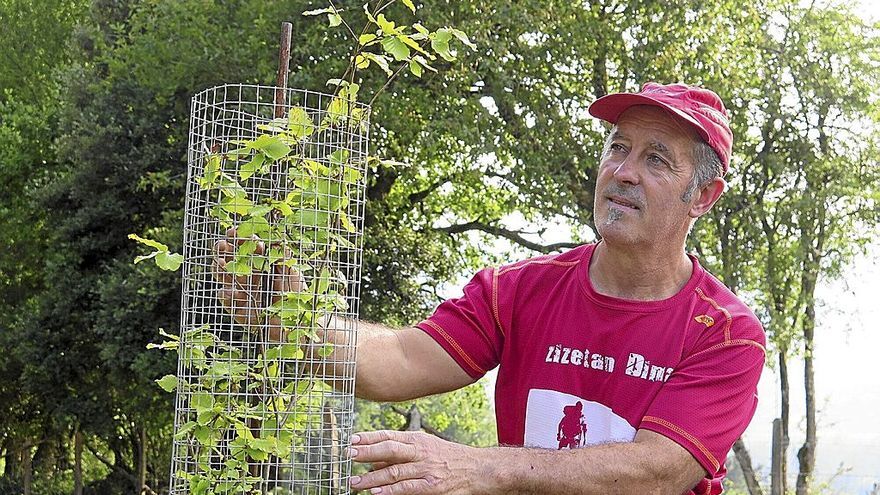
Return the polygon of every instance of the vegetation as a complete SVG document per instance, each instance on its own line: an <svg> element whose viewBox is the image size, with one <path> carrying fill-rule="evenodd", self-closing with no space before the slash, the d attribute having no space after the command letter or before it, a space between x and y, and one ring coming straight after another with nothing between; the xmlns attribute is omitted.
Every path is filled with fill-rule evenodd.
<svg viewBox="0 0 880 495"><path fill-rule="evenodd" d="M716 89L731 109L736 139L729 191L711 216L697 224L692 247L715 273L754 303L769 332L773 364L786 377L789 357L806 356L807 376L817 373L812 362L817 282L836 275L876 232L878 208L878 40L876 27L866 26L843 5L803 5L795 0L676 2L643 0L579 3L545 0L522 2L450 2L424 13L425 26L454 25L468 34L478 50L460 50L443 78L408 68L373 106L373 144L379 154L407 164L375 162L368 175L361 316L397 326L414 323L429 313L449 283L485 264L539 252L552 252L594 237L591 214L595 175L604 129L586 114L586 105L599 96L650 80L699 82ZM126 237L133 231L180 251L189 97L202 89L224 83L273 83L279 21L294 22L290 87L325 90L325 82L345 72L349 56L344 25L332 30L296 13L326 7L309 1L268 2L8 0L0 2L1 46L14 47L0 61L0 285L0 484L3 493L130 493L144 486L158 493L167 490L173 403L153 381L173 372L175 357L146 349L160 327L176 334L179 315L179 279L148 263L130 264L143 251ZM485 444L489 407L478 387L419 403L424 424L451 438ZM817 441L814 397L808 393L807 443L800 448L797 490L804 494L811 484ZM408 406L362 405L358 420L363 427L401 426ZM572 232L564 242L546 243L522 225L560 224ZM360 91L370 95L385 85L386 74L365 72ZM385 11L386 19L404 22L413 14L402 2ZM363 8L357 2L333 2L343 19ZM786 403L780 413L788 424Z"/></svg>

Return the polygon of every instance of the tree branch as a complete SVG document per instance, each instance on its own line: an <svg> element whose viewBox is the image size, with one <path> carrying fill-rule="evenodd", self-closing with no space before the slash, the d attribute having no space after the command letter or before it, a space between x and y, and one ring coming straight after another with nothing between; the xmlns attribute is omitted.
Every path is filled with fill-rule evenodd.
<svg viewBox="0 0 880 495"><path fill-rule="evenodd" d="M567 248L573 248L579 246L579 243L569 242L563 242L546 245L527 240L521 235L521 231L516 231L493 225L486 224L478 221L474 221L463 224L457 224L436 229L451 234L463 233L468 231L477 230L497 236L505 238L519 245L540 253L547 254Z"/></svg>
<svg viewBox="0 0 880 495"><path fill-rule="evenodd" d="M88 442L84 442L84 444L91 454L99 461L104 464L112 470L116 470L134 483L138 483L138 479L132 474L106 458L96 451ZM152 495L159 495L146 484L143 485L146 492Z"/></svg>
<svg viewBox="0 0 880 495"><path fill-rule="evenodd" d="M444 440L454 441L439 431L429 425L424 421L423 417L420 417L420 425L423 430L428 433L438 437ZM396 406L392 405L389 407L395 412L405 417L409 422L410 416L409 412L403 410ZM419 410L413 406L417 414Z"/></svg>

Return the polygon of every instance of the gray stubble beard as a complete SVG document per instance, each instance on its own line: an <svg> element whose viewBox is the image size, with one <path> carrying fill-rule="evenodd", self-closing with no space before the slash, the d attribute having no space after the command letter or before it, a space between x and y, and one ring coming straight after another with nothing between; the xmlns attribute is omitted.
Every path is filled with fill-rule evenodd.
<svg viewBox="0 0 880 495"><path fill-rule="evenodd" d="M609 208L608 215L607 219L605 223L609 225L621 219L623 214L618 210L613 208Z"/></svg>

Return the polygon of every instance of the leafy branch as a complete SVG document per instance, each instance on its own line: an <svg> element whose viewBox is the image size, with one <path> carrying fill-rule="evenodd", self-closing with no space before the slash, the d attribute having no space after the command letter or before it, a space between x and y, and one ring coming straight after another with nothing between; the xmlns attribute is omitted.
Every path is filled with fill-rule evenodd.
<svg viewBox="0 0 880 495"><path fill-rule="evenodd" d="M190 494L259 493L267 488L261 474L269 465L292 464L294 455L305 452L303 433L317 420L309 412L320 406L321 391L329 390L329 385L310 376L308 361L332 355L334 345L323 341L320 323L349 308L347 293L349 282L333 256L357 251L358 228L349 216L353 192L363 188L363 164L354 163L352 139L368 125L370 104L406 69L419 78L425 70L438 72L431 63L456 59L450 44L454 39L475 49L464 33L449 26L431 31L418 22L398 25L383 12L396 0L364 5L364 27L358 36L332 0L327 7L303 12L305 16L326 16L330 28L345 28L355 44L344 76L327 82L337 88L326 108L312 109L294 106L283 116L256 125L255 138L223 141L202 153L200 175L195 178L198 193L218 198L208 212L219 227L234 234L234 253L228 253L216 275L247 294L255 313L233 319L244 335L263 332L255 345L243 347L224 341L211 325L182 331L181 338L159 330L165 341L147 346L178 353L182 374L161 377L155 382L166 391L178 391L183 399L181 418L174 436L195 462L196 469L173 474L188 481ZM135 263L151 258L164 270L177 270L184 258L163 244L133 234L128 237L154 250L135 259ZM360 85L357 72L375 65L389 77L366 106L359 102ZM274 280L296 277L296 286L273 292L270 301L256 301L244 280L260 281L272 289ZM253 184L272 183L272 197L258 196L260 189ZM347 142L327 147L333 136L345 136ZM378 162L394 166L403 165L370 157L365 164ZM400 0L414 15L417 9L411 0Z"/></svg>

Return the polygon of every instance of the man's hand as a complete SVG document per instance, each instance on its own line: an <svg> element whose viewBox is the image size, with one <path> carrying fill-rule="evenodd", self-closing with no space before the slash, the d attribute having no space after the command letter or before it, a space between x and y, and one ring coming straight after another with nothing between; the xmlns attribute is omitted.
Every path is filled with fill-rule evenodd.
<svg viewBox="0 0 880 495"><path fill-rule="evenodd" d="M368 490L374 494L379 493L392 495L409 494L476 494L489 493L488 471L491 467L479 449L447 441L426 433L383 430L352 435L351 457L354 461L373 464L373 472L351 477L351 488L358 490Z"/></svg>
<svg viewBox="0 0 880 495"><path fill-rule="evenodd" d="M227 238L217 242L214 247L213 273L216 280L222 284L218 292L218 298L221 303L233 316L237 322L254 332L268 326L267 342L284 342L285 332L278 317L272 317L266 320L265 311L267 304L266 292L270 286L271 278L271 299L268 304L276 303L284 293L301 291L306 286L302 274L297 270L278 264L273 267L270 273L256 271L248 276L235 276L227 271L226 267L234 258L237 248L247 241L255 241L256 245L253 256L263 256L266 252L266 244L254 235L251 239L236 238L236 228L230 228L226 233Z"/></svg>

